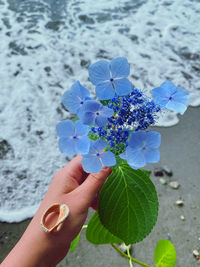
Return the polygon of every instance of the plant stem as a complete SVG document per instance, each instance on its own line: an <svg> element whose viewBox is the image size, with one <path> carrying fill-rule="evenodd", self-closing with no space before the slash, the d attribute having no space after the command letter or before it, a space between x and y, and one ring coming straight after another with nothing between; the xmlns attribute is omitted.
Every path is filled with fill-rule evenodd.
<svg viewBox="0 0 200 267"><path fill-rule="evenodd" d="M130 258L129 259L129 263L130 267L134 267L133 266L131 259L130 250L131 245L130 244L127 248L127 254Z"/></svg>
<svg viewBox="0 0 200 267"><path fill-rule="evenodd" d="M134 258L132 258L132 257L127 255L118 248L115 244L111 244L112 247L119 253L124 257L142 266L147 267L153 267L151 266L146 264Z"/></svg>

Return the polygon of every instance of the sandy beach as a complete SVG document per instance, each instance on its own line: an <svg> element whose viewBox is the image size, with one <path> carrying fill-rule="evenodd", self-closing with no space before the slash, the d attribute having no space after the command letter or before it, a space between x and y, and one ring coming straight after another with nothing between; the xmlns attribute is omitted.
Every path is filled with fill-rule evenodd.
<svg viewBox="0 0 200 267"><path fill-rule="evenodd" d="M160 177L155 177L152 171L152 179L157 189L160 205L158 221L151 234L143 241L135 245L133 251L133 255L137 258L149 264L153 265L153 252L157 242L161 239L164 239L169 234L177 250L177 260L176 267L183 267L200 266L200 261L196 260L193 255L193 249L200 250L200 185L199 181L200 177L200 159L199 155L200 141L200 108L189 108L180 120L179 124L170 128L157 127L156 130L160 132L162 136L161 155L161 161L157 164L153 166L149 166L149 169L153 170L157 167L166 166L172 170L173 174L171 177L163 176L167 184L163 185L160 181ZM67 257L57 266L61 267L82 266L96 267L105 266L128 266L128 261L117 254L110 245L95 246L87 242L83 233L76 251L73 254L69 253ZM25 221L17 224L0 223L0 261L2 261L20 237L30 220ZM173 189L168 185L172 181L177 181L181 186L177 189ZM175 202L180 199L184 202L182 207L177 206ZM91 217L92 210L89 215Z"/></svg>

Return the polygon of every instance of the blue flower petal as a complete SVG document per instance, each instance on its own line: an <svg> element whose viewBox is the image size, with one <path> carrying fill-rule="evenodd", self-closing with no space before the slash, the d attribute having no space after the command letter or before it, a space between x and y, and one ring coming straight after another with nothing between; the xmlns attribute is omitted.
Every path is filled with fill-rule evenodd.
<svg viewBox="0 0 200 267"><path fill-rule="evenodd" d="M127 162L132 168L137 169L145 166L146 164L146 162L144 154L139 150L133 149L129 147L128 146L126 150Z"/></svg>
<svg viewBox="0 0 200 267"><path fill-rule="evenodd" d="M104 140L100 139L96 141L95 141L93 145L93 147L96 151L100 153L101 152L106 148L107 148L108 145Z"/></svg>
<svg viewBox="0 0 200 267"><path fill-rule="evenodd" d="M110 81L108 82L101 83L97 85L95 91L96 89L96 96L97 96L99 100L105 100L112 99L115 95L115 91L113 87L111 82Z"/></svg>
<svg viewBox="0 0 200 267"><path fill-rule="evenodd" d="M64 154L64 155L72 157L73 156L76 154L75 147L75 142L70 138L61 137L59 140L59 148L62 154Z"/></svg>
<svg viewBox="0 0 200 267"><path fill-rule="evenodd" d="M90 99L89 95L90 95L89 91L84 87L81 85L79 81L77 81L71 86L70 90L66 91L62 97L62 102L64 105L69 111L73 113L77 113L86 99Z"/></svg>
<svg viewBox="0 0 200 267"><path fill-rule="evenodd" d="M146 160L148 163L155 163L159 161L160 159L160 154L159 150L155 148L156 149L148 148L150 149L146 149L144 153Z"/></svg>
<svg viewBox="0 0 200 267"><path fill-rule="evenodd" d="M155 103L163 108L165 108L167 103L168 103L169 99L169 97L166 97L161 94L160 90L155 90L158 88L154 88L152 91L152 93L153 99Z"/></svg>
<svg viewBox="0 0 200 267"><path fill-rule="evenodd" d="M113 109L103 106L100 112L101 116L104 116L108 118L112 116L114 113Z"/></svg>
<svg viewBox="0 0 200 267"><path fill-rule="evenodd" d="M142 131L139 131L131 133L130 140L129 138L128 146L129 146L134 149L142 146L143 143L146 139L146 132Z"/></svg>
<svg viewBox="0 0 200 267"><path fill-rule="evenodd" d="M81 122L82 120L83 124L90 125L95 123L95 114L91 112L85 112L81 117Z"/></svg>
<svg viewBox="0 0 200 267"><path fill-rule="evenodd" d="M111 62L110 65L110 69L112 74L112 78L127 77L130 73L130 67L128 62L126 58L122 57L116 57L118 58L114 58Z"/></svg>
<svg viewBox="0 0 200 267"><path fill-rule="evenodd" d="M85 172L90 173L96 173L100 171L101 171L102 167L103 167L101 162L99 158L96 156L89 154L85 155L83 155L82 160L82 165Z"/></svg>
<svg viewBox="0 0 200 267"><path fill-rule="evenodd" d="M174 84L170 81L167 81L163 82L160 86L162 89L162 93L166 95L166 96L169 95L173 95L176 91L176 85Z"/></svg>
<svg viewBox="0 0 200 267"><path fill-rule="evenodd" d="M160 87L152 89L152 93L155 103L161 106L162 107L167 108L167 109L179 112L181 114L183 114L187 108L187 106L189 99L189 94L187 91L180 87L176 87L172 82L166 81Z"/></svg>
<svg viewBox="0 0 200 267"><path fill-rule="evenodd" d="M147 131L149 132L145 132L146 136L146 143L148 147L153 148L158 148L160 146L161 142L161 136L159 132L153 131Z"/></svg>
<svg viewBox="0 0 200 267"><path fill-rule="evenodd" d="M80 99L79 97L75 95L69 90L70 91L66 91L63 95L62 98L62 102L66 109L67 109L72 113L76 113L77 111L80 107Z"/></svg>
<svg viewBox="0 0 200 267"><path fill-rule="evenodd" d="M132 86L129 80L125 78L123 79L114 80L114 85L116 92L117 95L119 96L123 96L129 94L131 91Z"/></svg>
<svg viewBox="0 0 200 267"><path fill-rule="evenodd" d="M182 115L183 115L187 108L187 106L181 103L173 101L169 101L166 106L167 109L178 112Z"/></svg>
<svg viewBox="0 0 200 267"><path fill-rule="evenodd" d="M77 95L78 96L82 99L83 99L90 96L90 94L89 90L82 86L79 81L77 81L72 85L71 89L71 93L72 91L73 95Z"/></svg>
<svg viewBox="0 0 200 267"><path fill-rule="evenodd" d="M106 125L107 121L107 117L106 117L99 115L97 117L96 115L95 122L98 127L102 127Z"/></svg>
<svg viewBox="0 0 200 267"><path fill-rule="evenodd" d="M109 64L108 62L104 60L101 60L97 62L91 65L90 65L88 70L89 72L89 76L91 81L94 85L98 85L100 83L105 81L110 80L110 75Z"/></svg>
<svg viewBox="0 0 200 267"><path fill-rule="evenodd" d="M89 127L88 126L83 124L80 120L77 120L75 123L75 132L77 136L87 135L89 131Z"/></svg>
<svg viewBox="0 0 200 267"><path fill-rule="evenodd" d="M176 92L173 96L174 101L179 102L185 105L187 105L189 101L190 97L189 93L184 89L180 87L177 87L177 91Z"/></svg>
<svg viewBox="0 0 200 267"><path fill-rule="evenodd" d="M82 136L80 137L76 140L75 145L76 154L87 154L89 150L90 144L90 140L88 136Z"/></svg>
<svg viewBox="0 0 200 267"><path fill-rule="evenodd" d="M91 101L86 101L83 106L83 111L86 112L94 112L98 111L101 107L102 106L101 103L98 102L94 100L89 100Z"/></svg>
<svg viewBox="0 0 200 267"><path fill-rule="evenodd" d="M116 163L116 159L113 153L109 151L107 151L101 154L100 155L102 161L104 166L114 166Z"/></svg>
<svg viewBox="0 0 200 267"><path fill-rule="evenodd" d="M119 155L121 159L127 160L125 159L127 159L126 154L126 152L123 153Z"/></svg>
<svg viewBox="0 0 200 267"><path fill-rule="evenodd" d="M74 125L72 121L70 120L64 120L60 122L56 125L56 130L59 137L66 137L73 136L74 134Z"/></svg>

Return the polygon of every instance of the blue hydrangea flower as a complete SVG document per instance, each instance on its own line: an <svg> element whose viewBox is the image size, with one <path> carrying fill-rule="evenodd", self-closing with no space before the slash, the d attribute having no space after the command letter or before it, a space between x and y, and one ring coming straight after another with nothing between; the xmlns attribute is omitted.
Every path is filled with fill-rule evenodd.
<svg viewBox="0 0 200 267"><path fill-rule="evenodd" d="M70 120L60 121L56 126L56 130L59 137L59 148L62 154L66 155L67 156L73 156L76 154L84 154L88 153L90 144L90 140L88 136L87 135L89 131L89 130L88 126L82 124L82 122L78 120L74 123Z"/></svg>
<svg viewBox="0 0 200 267"><path fill-rule="evenodd" d="M118 96L123 96L128 94L131 92L131 88L132 86L130 82L126 77L130 74L130 67L126 58L120 57L113 59L109 64L109 62L105 60L101 60L91 65L90 66L88 70L90 79L93 84L96 85L96 93L97 97L101 100L106 100L111 99L115 96L115 92Z"/></svg>
<svg viewBox="0 0 200 267"><path fill-rule="evenodd" d="M82 162L83 169L88 173L95 173L100 171L103 167L104 166L112 166L116 164L116 160L114 155L113 153L109 151L103 152L103 151L108 145L106 142L100 139L100 140L95 141L91 141L90 149L89 150L88 154L83 155Z"/></svg>
<svg viewBox="0 0 200 267"><path fill-rule="evenodd" d="M67 109L72 113L74 113L78 115L78 117L81 113L82 107L85 102L86 101L92 99L88 96L90 96L90 94L88 90L84 87L81 85L79 81L77 81L71 86L70 90L66 91L62 97L62 102Z"/></svg>
<svg viewBox="0 0 200 267"><path fill-rule="evenodd" d="M126 151L119 156L123 159L126 159L128 164L134 169L137 169L143 167L148 163L155 163L159 161L160 159L160 153L158 149L160 145L161 141L161 134L155 131L138 131L131 133L131 134Z"/></svg>
<svg viewBox="0 0 200 267"><path fill-rule="evenodd" d="M189 93L184 89L180 87L178 87L171 82L169 81L165 81L167 82L162 83L160 87L154 88L152 91L152 93L155 103L159 105L163 108L166 108L170 110L178 112L182 115L184 115L183 114L187 108L187 105L189 101Z"/></svg>
<svg viewBox="0 0 200 267"><path fill-rule="evenodd" d="M95 124L100 127L104 126L107 122L107 118L111 117L113 114L113 110L109 108L104 106L100 103L94 100L89 100L91 101L86 101L84 105L83 106L81 117L80 117L82 122L87 125Z"/></svg>

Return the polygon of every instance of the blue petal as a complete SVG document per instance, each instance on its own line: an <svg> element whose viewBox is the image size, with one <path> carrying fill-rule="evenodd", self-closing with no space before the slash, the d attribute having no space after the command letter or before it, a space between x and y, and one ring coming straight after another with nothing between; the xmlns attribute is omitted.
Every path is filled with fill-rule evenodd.
<svg viewBox="0 0 200 267"><path fill-rule="evenodd" d="M166 95L171 95L175 93L176 91L176 85L174 84L170 81L167 81L163 82L160 86L162 89L162 93Z"/></svg>
<svg viewBox="0 0 200 267"><path fill-rule="evenodd" d="M127 158L127 162L132 168L137 169L145 166L146 164L145 156L144 155L141 151L127 147L126 152Z"/></svg>
<svg viewBox="0 0 200 267"><path fill-rule="evenodd" d="M110 75L109 64L108 62L104 60L101 60L89 66L88 72L89 70L89 75L91 82L95 85L96 85L104 81L110 80Z"/></svg>
<svg viewBox="0 0 200 267"><path fill-rule="evenodd" d="M182 115L183 115L187 108L187 106L181 103L174 101L169 101L166 106L167 109L178 112Z"/></svg>
<svg viewBox="0 0 200 267"><path fill-rule="evenodd" d="M74 95L78 96L82 99L87 98L85 97L89 97L90 93L88 90L89 89L87 89L81 85L79 81L77 81L72 85L71 90L71 91L73 94Z"/></svg>
<svg viewBox="0 0 200 267"><path fill-rule="evenodd" d="M101 152L106 148L107 148L108 145L104 140L100 139L94 142L96 143L93 144L93 148L98 152L100 153Z"/></svg>
<svg viewBox="0 0 200 267"><path fill-rule="evenodd" d="M165 108L169 100L169 97L166 97L161 94L160 90L156 90L159 88L154 88L152 91L152 93L153 99L156 104L162 106L160 107Z"/></svg>
<svg viewBox="0 0 200 267"><path fill-rule="evenodd" d="M56 125L56 130L59 137L66 137L73 136L74 134L74 125L72 121L70 120L64 120L60 122Z"/></svg>
<svg viewBox="0 0 200 267"><path fill-rule="evenodd" d="M99 158L98 157L93 155L87 154L88 155L83 155L82 160L82 165L85 172L90 173L95 173L101 171L102 167L103 167L101 162Z"/></svg>
<svg viewBox="0 0 200 267"><path fill-rule="evenodd" d="M189 93L184 89L180 87L177 87L177 91L176 92L173 96L174 101L179 102L186 105L188 104L190 97Z"/></svg>
<svg viewBox="0 0 200 267"><path fill-rule="evenodd" d="M163 83L162 83L160 87L154 88L152 91L153 98L156 104L160 105L162 107L166 107L166 106L168 102L170 97L173 96L174 93L176 93L176 87L172 82L168 81L167 81Z"/></svg>
<svg viewBox="0 0 200 267"><path fill-rule="evenodd" d="M81 117L81 121L84 123L82 124L90 125L95 123L95 114L91 112L88 112L84 113Z"/></svg>
<svg viewBox="0 0 200 267"><path fill-rule="evenodd" d="M139 131L131 133L130 140L129 138L128 146L129 146L134 149L142 147L143 142L146 140L146 133L143 131Z"/></svg>
<svg viewBox="0 0 200 267"><path fill-rule="evenodd" d="M88 126L83 124L80 120L79 120L75 122L75 132L77 136L87 135L89 131L89 127Z"/></svg>
<svg viewBox="0 0 200 267"><path fill-rule="evenodd" d="M71 91L67 91L63 94L62 98L62 102L66 109L67 109L72 113L76 113L80 107L80 101L79 97L73 94L72 93Z"/></svg>
<svg viewBox="0 0 200 267"><path fill-rule="evenodd" d="M64 155L72 157L73 156L76 154L75 147L75 142L72 140L74 139L62 137L59 140L59 148L62 154L64 154Z"/></svg>
<svg viewBox="0 0 200 267"><path fill-rule="evenodd" d="M66 91L62 97L62 102L67 109L71 112L73 113L77 113L79 109L80 109L82 105L81 102L83 102L87 99L90 99L89 95L90 95L89 91L84 87L81 85L79 81L78 81L74 83L69 91Z"/></svg>
<svg viewBox="0 0 200 267"><path fill-rule="evenodd" d="M95 143L96 141L91 140L90 145L90 146L88 154L91 154L96 155L98 151L96 150Z"/></svg>
<svg viewBox="0 0 200 267"><path fill-rule="evenodd" d="M104 166L114 166L116 163L116 159L113 153L109 151L107 151L101 154L100 155L102 161Z"/></svg>
<svg viewBox="0 0 200 267"><path fill-rule="evenodd" d="M159 133L155 131L147 131L149 132L145 132L146 136L146 143L148 147L153 148L158 148L160 146L161 142L161 137L160 133Z"/></svg>
<svg viewBox="0 0 200 267"><path fill-rule="evenodd" d="M148 163L155 163L159 161L160 159L160 154L159 150L155 148L155 149L148 148L150 149L146 149L144 153L145 158Z"/></svg>
<svg viewBox="0 0 200 267"><path fill-rule="evenodd" d="M116 92L117 95L119 96L123 96L129 94L131 91L132 86L129 80L125 78L123 79L114 80L114 85Z"/></svg>
<svg viewBox="0 0 200 267"><path fill-rule="evenodd" d="M113 87L111 82L110 81L108 82L101 83L97 85L95 91L96 89L96 95L99 99L100 100L105 100L112 99L115 95L115 91Z"/></svg>
<svg viewBox="0 0 200 267"><path fill-rule="evenodd" d="M76 154L87 154L89 150L90 145L90 141L89 137L85 136L82 136L80 137L76 140L75 145Z"/></svg>
<svg viewBox="0 0 200 267"><path fill-rule="evenodd" d="M96 115L95 122L98 127L102 127L106 125L107 123L107 117L99 115L97 117Z"/></svg>
<svg viewBox="0 0 200 267"><path fill-rule="evenodd" d="M103 106L101 110L100 111L101 116L104 116L108 118L112 116L114 112L112 109L107 107Z"/></svg>
<svg viewBox="0 0 200 267"><path fill-rule="evenodd" d="M121 159L127 160L125 159L127 159L126 154L126 152L123 153L119 155Z"/></svg>
<svg viewBox="0 0 200 267"><path fill-rule="evenodd" d="M113 59L110 64L110 69L112 74L112 78L127 77L130 73L130 67L128 62L126 58L122 57L118 57L114 59Z"/></svg>
<svg viewBox="0 0 200 267"><path fill-rule="evenodd" d="M86 101L83 106L83 111L86 112L94 112L98 111L101 107L102 106L101 103L98 102L94 100L88 100L90 101Z"/></svg>

